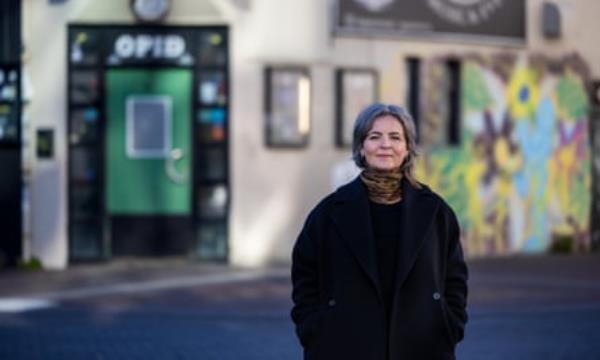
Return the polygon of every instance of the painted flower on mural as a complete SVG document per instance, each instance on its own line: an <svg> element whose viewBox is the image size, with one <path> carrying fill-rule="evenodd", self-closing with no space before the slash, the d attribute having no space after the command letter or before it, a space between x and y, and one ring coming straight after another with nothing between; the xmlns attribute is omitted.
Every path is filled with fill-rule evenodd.
<svg viewBox="0 0 600 360"><path fill-rule="evenodd" d="M533 119L539 100L539 88L537 82L537 76L532 70L525 66L518 66L512 74L507 89L507 96L510 113L516 119Z"/></svg>
<svg viewBox="0 0 600 360"><path fill-rule="evenodd" d="M435 150L430 153L426 162L422 157L416 164L415 170L417 179L426 179L427 184L437 191L450 203L460 219L465 220L470 218L467 213L468 205L468 200L465 196L464 189L474 189L467 186L465 176L468 170L467 166L474 163L472 158L473 154L469 151L468 147L458 147L442 150ZM475 190L470 191L475 192Z"/></svg>
<svg viewBox="0 0 600 360"><path fill-rule="evenodd" d="M558 209L562 215L563 222L555 225L554 230L560 232L570 232L573 223L587 226L590 199L589 194L591 176L590 175L589 151L587 145L586 129L587 125L586 121L570 122L559 122L558 128L559 132L559 141L549 164L550 180L552 196L557 200Z"/></svg>
<svg viewBox="0 0 600 360"><path fill-rule="evenodd" d="M540 102L535 114L534 122L516 122L515 127L516 138L523 154L523 169L515 174L514 181L518 195L528 203L527 227L524 234L523 251L541 251L546 247L549 240L551 221L549 214L548 198L549 194L549 162L552 156L554 141L554 134L556 123L556 109L550 97L544 97Z"/></svg>
<svg viewBox="0 0 600 360"><path fill-rule="evenodd" d="M462 90L463 108L467 111L479 111L484 110L491 106L494 101L489 91L484 79L481 68L478 64L471 62L466 62L463 68L462 79L463 85Z"/></svg>
<svg viewBox="0 0 600 360"><path fill-rule="evenodd" d="M572 72L568 71L559 81L556 87L556 97L558 105L558 114L561 119L572 121L579 120L587 115L589 103L585 90L580 78L576 77Z"/></svg>

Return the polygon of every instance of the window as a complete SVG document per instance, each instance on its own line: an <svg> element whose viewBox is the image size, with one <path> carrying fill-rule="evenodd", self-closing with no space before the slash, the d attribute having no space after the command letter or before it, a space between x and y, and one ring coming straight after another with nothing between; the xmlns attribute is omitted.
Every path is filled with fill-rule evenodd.
<svg viewBox="0 0 600 360"><path fill-rule="evenodd" d="M226 151L224 147L218 146L213 147L207 147L201 152L196 155L196 165L198 172L198 179L205 181L224 181L227 176L227 172Z"/></svg>
<svg viewBox="0 0 600 360"><path fill-rule="evenodd" d="M127 127L126 146L128 158L164 158L168 156L171 149L171 99L167 96L129 96L127 99Z"/></svg>
<svg viewBox="0 0 600 360"><path fill-rule="evenodd" d="M197 242L197 247L196 251L202 259L225 259L227 256L227 225L225 221L213 221L209 222L201 222L197 224L196 234Z"/></svg>
<svg viewBox="0 0 600 360"><path fill-rule="evenodd" d="M0 68L0 144L5 143L18 143L20 140L20 123L21 109L20 80L20 70L13 66L2 65Z"/></svg>
<svg viewBox="0 0 600 360"><path fill-rule="evenodd" d="M421 60L418 58L409 58L406 60L407 80L407 92L406 90L407 97L406 101L407 107L414 120L416 133L416 140L419 141L420 137L420 74Z"/></svg>
<svg viewBox="0 0 600 360"><path fill-rule="evenodd" d="M199 74L200 82L198 92L199 96L199 100L202 105L212 106L210 105L219 106L223 106L227 103L225 75L224 71L206 71Z"/></svg>
<svg viewBox="0 0 600 360"><path fill-rule="evenodd" d="M72 71L70 82L71 86L70 91L70 99L72 104L90 104L96 102L98 98L99 89L98 76L95 71Z"/></svg>
<svg viewBox="0 0 600 360"><path fill-rule="evenodd" d="M198 192L198 212L201 218L209 219L220 218L225 218L226 214L228 197L226 184L217 184L215 185L208 185L199 187Z"/></svg>
<svg viewBox="0 0 600 360"><path fill-rule="evenodd" d="M98 140L99 132L98 126L99 112L96 107L86 107L79 109L73 109L71 113L71 118L70 141L72 145L87 143L93 143Z"/></svg>
<svg viewBox="0 0 600 360"><path fill-rule="evenodd" d="M460 67L460 61L452 59L446 62L447 84L447 101L448 105L447 120L447 144L451 146L460 145L460 86L460 78L461 74Z"/></svg>

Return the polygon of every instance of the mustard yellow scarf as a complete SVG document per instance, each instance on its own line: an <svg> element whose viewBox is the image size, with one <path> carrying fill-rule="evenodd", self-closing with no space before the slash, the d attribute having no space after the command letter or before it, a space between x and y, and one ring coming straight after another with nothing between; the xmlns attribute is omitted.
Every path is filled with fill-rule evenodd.
<svg viewBox="0 0 600 360"><path fill-rule="evenodd" d="M402 197L401 188L401 181L403 176L400 169L391 171L383 171L372 169L364 169L360 175L361 179L366 186L368 191L368 196L371 201L382 204L392 204L400 201Z"/></svg>

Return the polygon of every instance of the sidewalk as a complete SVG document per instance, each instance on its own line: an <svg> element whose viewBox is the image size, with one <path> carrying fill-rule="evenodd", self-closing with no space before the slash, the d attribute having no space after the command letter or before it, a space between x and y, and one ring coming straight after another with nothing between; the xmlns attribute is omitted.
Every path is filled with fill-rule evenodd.
<svg viewBox="0 0 600 360"><path fill-rule="evenodd" d="M180 258L157 258L153 259L123 258L100 263L72 265L64 270L41 270L37 271L17 269L12 269L0 271L0 298L33 297L39 297L56 299L73 298L121 292L127 292L162 289L168 288L234 281L280 273L285 270L272 268L252 269L236 268L225 264L209 263Z"/></svg>
<svg viewBox="0 0 600 360"><path fill-rule="evenodd" d="M153 259L121 258L101 263L71 265L68 269L51 271L7 270L0 271L0 299L19 297L69 298L110 293L139 291L227 282L270 276L289 277L289 266L269 267L254 269L237 268L224 264L209 263L180 258L157 258ZM524 255L468 260L469 270L470 303L474 305L486 305L491 302L501 303L505 300L515 300L515 288L524 288L529 298L533 290L540 289L557 291L557 288L567 289L572 288L585 289L595 294L600 291L600 252L590 254L558 255ZM504 293L506 288L511 288L511 293Z"/></svg>

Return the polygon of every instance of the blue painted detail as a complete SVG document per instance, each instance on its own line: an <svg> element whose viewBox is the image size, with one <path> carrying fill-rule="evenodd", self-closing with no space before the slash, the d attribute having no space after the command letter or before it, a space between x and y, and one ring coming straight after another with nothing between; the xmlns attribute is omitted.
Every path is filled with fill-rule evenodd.
<svg viewBox="0 0 600 360"><path fill-rule="evenodd" d="M518 96L520 101L523 102L527 102L529 98L529 92L530 94L529 88L525 85L521 87L520 91L519 89L519 94Z"/></svg>

